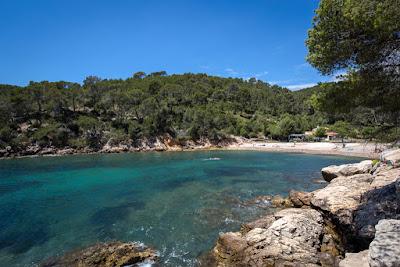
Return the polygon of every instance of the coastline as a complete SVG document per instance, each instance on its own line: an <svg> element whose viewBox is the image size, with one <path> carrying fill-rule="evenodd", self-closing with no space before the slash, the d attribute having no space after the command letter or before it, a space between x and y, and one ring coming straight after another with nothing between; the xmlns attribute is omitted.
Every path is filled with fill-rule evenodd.
<svg viewBox="0 0 400 267"><path fill-rule="evenodd" d="M265 199L271 199L272 206L277 210L272 214L268 214L248 223L243 224L240 231L220 233L216 243L214 247L199 266L233 267L248 266L334 266L342 267L363 266L379 267L384 266L397 266L400 262L400 201L400 149L393 149L381 152L379 161L365 160L358 163L328 166L321 170L322 176L327 183L323 188L308 192L290 190L288 198L283 198L278 195Z"/></svg>
<svg viewBox="0 0 400 267"><path fill-rule="evenodd" d="M322 155L335 155L375 159L379 158L380 152L387 148L387 144L362 143L346 143L345 147L343 148L341 143L322 142L318 143L304 142L300 143L280 142L252 142L229 146L226 149L233 150L247 150L260 151L273 152L296 153L300 153Z"/></svg>
<svg viewBox="0 0 400 267"><path fill-rule="evenodd" d="M151 147L129 148L122 146L107 147L100 150L79 149L73 149L69 148L48 150L49 153L41 153L43 150L38 153L27 155L21 155L1 156L0 159L13 159L42 157L53 157L71 155L115 154L122 153L159 152L176 152L224 150L241 151L259 151L285 153L298 153L320 155L332 155L375 159L379 158L380 152L388 148L387 144L363 143L358 142L348 143L343 148L341 143L323 142L313 143L315 142L264 142L247 140L242 138L236 138L234 142L221 145L215 145L208 142L200 144L192 144L185 146L171 146L162 143L158 143Z"/></svg>

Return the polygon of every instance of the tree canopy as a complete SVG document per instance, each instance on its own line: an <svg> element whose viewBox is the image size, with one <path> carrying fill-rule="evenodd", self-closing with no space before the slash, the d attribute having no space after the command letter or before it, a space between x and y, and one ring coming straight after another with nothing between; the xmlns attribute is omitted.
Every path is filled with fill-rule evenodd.
<svg viewBox="0 0 400 267"><path fill-rule="evenodd" d="M313 22L313 28L309 30L307 44L309 51L307 59L311 65L315 67L323 74L346 73L339 82L324 84L320 93L313 99L320 102L319 107L324 111L331 114L345 114L351 112L370 112L374 118L375 126L385 126L398 127L400 113L400 20L398 14L400 14L400 0L321 0Z"/></svg>

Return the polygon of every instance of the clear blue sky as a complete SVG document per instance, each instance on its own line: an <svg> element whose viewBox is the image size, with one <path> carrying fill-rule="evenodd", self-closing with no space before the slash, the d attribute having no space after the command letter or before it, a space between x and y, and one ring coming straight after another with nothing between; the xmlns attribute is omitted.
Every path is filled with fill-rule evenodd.
<svg viewBox="0 0 400 267"><path fill-rule="evenodd" d="M164 0L107 0L0 0L0 83L24 85L31 80L64 80L80 82L88 75L95 75L105 78L127 78L137 71L149 72L163 70L172 73L198 72L227 77L256 77L265 81L294 89L330 79L330 77L323 77L305 62L306 52L305 41L318 0L197 0L168 1Z"/></svg>

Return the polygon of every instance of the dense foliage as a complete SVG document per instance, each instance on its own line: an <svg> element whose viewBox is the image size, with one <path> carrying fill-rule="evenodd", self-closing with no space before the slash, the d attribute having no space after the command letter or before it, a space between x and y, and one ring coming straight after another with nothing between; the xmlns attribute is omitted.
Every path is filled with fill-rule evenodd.
<svg viewBox="0 0 400 267"><path fill-rule="evenodd" d="M320 88L317 87L295 92L252 79L248 81L240 79L213 77L202 74L166 75L165 71L147 75L142 72L136 72L131 78L124 80L109 80L91 76L84 80L83 85L69 82L32 82L26 87L4 85L0 86L0 147L10 146L16 149L22 149L29 145L82 148L86 147L99 148L111 139L114 143L129 142L137 145L144 139L148 140L167 135L177 140L193 140L206 139L217 142L231 135L247 137L268 137L284 141L290 133L302 133L319 125L332 124L339 119L354 123L354 117L330 118L315 110L312 98Z"/></svg>
<svg viewBox="0 0 400 267"><path fill-rule="evenodd" d="M313 28L309 32L307 43L309 51L308 61L324 74L331 74L337 72L343 72L347 73L340 82L336 83L325 84L319 94L314 97L321 110L333 116L345 116L350 113L370 113L368 124L373 124L375 128L368 131L375 136L380 135L383 139L388 135L394 137L400 122L400 21L399 17L400 11L400 0L321 0L315 16Z"/></svg>
<svg viewBox="0 0 400 267"><path fill-rule="evenodd" d="M150 139L167 134L177 140L184 139L198 140L202 138L217 141L229 135L234 135L247 137L270 136L277 139L285 139L289 133L299 133L324 123L323 116L314 112L309 102L299 94L277 86L272 86L260 81L213 77L201 74L168 75L164 72L153 73L149 75L139 72L125 80L104 80L93 76L85 78L83 85L67 82L32 82L26 87L2 85L0 91L0 146L22 146L30 144L80 147L86 146L99 147L112 137L116 142L130 140L137 142L145 138Z"/></svg>

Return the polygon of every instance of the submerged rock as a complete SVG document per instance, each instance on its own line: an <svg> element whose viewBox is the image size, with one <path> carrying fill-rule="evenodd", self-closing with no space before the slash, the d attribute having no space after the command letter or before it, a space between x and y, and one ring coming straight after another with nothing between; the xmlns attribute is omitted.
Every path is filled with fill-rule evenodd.
<svg viewBox="0 0 400 267"><path fill-rule="evenodd" d="M278 212L266 218L252 229L245 233L236 233L232 232L221 234L213 251L218 266L319 266L322 260L335 262L335 255L331 255L329 250L322 251L324 237L326 236L325 241L334 243L334 239L327 235L328 233L325 228L323 216L317 211L310 209L302 209L290 208Z"/></svg>
<svg viewBox="0 0 400 267"><path fill-rule="evenodd" d="M114 242L109 243L101 243L91 246L80 251L70 252L59 258L48 260L41 264L42 267L92 267L96 266L105 267L140 266L140 264L148 263L152 263L156 261L158 257L157 252L140 244L131 242L130 243Z"/></svg>
<svg viewBox="0 0 400 267"><path fill-rule="evenodd" d="M363 174L371 172L371 171L373 167L373 161L371 160L367 160L363 161L359 162L361 163L350 164L338 165L340 166L333 165L326 167L321 170L323 178L328 182L329 182L338 177L343 176L351 176L357 174Z"/></svg>

